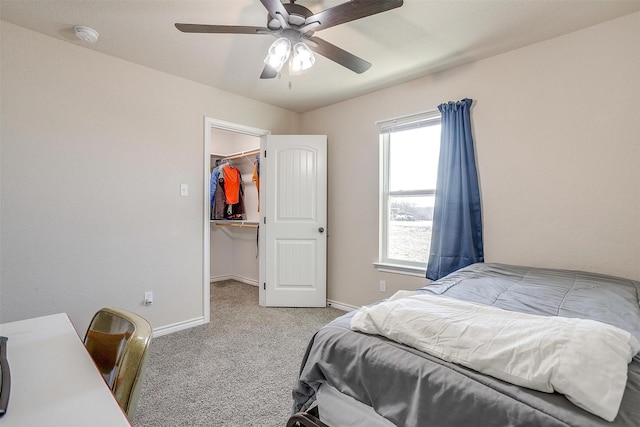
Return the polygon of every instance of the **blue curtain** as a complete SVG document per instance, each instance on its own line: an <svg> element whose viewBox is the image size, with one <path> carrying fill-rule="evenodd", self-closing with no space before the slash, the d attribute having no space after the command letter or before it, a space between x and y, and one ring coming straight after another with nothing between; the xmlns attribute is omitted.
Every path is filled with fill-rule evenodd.
<svg viewBox="0 0 640 427"><path fill-rule="evenodd" d="M434 210L430 255L427 266L426 278L436 280L472 263L484 261L483 252L481 205L470 116L471 99L464 99L458 102L449 102L438 106L442 118L441 133L441 142Z"/></svg>

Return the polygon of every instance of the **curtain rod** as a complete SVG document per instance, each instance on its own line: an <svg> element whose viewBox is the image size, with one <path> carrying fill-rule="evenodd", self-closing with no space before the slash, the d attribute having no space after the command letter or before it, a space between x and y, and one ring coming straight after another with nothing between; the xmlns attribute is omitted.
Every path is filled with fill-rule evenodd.
<svg viewBox="0 0 640 427"><path fill-rule="evenodd" d="M388 122L404 121L405 120L414 118L418 118L422 116L433 115L438 115L440 114L439 110L436 108L434 109L428 110L420 112L388 119L381 120L374 122L377 124Z"/></svg>
<svg viewBox="0 0 640 427"><path fill-rule="evenodd" d="M437 109L430 110L405 116L382 120L374 122L383 130L393 129L392 128L426 120L427 121L441 117L440 116L440 111Z"/></svg>

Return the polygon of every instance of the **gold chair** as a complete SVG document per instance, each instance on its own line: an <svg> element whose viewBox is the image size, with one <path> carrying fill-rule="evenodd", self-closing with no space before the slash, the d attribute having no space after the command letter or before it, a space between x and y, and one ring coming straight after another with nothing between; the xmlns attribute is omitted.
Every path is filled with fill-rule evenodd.
<svg viewBox="0 0 640 427"><path fill-rule="evenodd" d="M118 402L129 418L133 418L141 389L142 377L148 355L148 350L152 336L152 328L148 321L139 315L125 310L113 308L103 308L94 315L84 339L85 346Z"/></svg>
<svg viewBox="0 0 640 427"><path fill-rule="evenodd" d="M287 427L330 427L324 423L314 416L308 413L302 412L298 412L290 417L287 423Z"/></svg>

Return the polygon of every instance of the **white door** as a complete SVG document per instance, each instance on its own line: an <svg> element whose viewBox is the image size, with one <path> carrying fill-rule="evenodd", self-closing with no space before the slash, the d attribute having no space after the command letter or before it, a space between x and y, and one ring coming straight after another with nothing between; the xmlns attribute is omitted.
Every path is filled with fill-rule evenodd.
<svg viewBox="0 0 640 427"><path fill-rule="evenodd" d="M327 239L326 223L327 171L327 139L325 135L268 135L266 139L266 155L263 159L266 175L264 204L261 208L264 215L265 243L263 247L265 256L264 271L264 301L266 306L311 307L326 307L326 261Z"/></svg>

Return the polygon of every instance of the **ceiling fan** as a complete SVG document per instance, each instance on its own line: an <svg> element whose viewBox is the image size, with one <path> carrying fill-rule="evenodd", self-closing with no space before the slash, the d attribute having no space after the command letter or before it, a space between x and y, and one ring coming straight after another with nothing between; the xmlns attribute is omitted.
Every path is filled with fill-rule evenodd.
<svg viewBox="0 0 640 427"><path fill-rule="evenodd" d="M297 4L292 0L288 3L283 3L279 0L260 0L268 12L266 27L175 23L176 29L186 33L222 33L271 35L279 39L270 47L260 79L275 78L293 50L292 64L298 72L310 67L315 60L310 50L331 60L357 73L362 73L372 67L370 63L324 40L313 35L317 31L386 11L402 6L404 0L351 0L315 14L305 7Z"/></svg>

